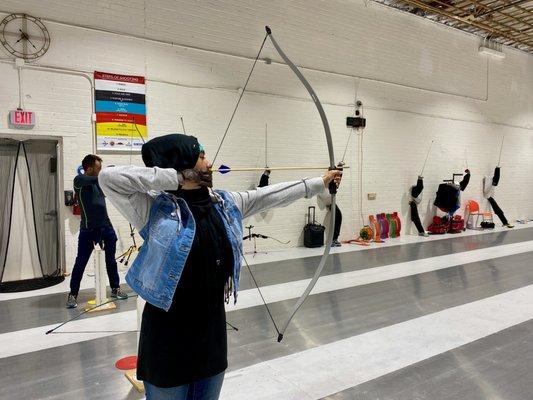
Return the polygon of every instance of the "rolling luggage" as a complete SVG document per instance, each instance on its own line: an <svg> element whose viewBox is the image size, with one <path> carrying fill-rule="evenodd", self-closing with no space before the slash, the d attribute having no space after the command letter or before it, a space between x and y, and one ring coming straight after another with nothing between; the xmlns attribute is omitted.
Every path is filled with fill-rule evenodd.
<svg viewBox="0 0 533 400"><path fill-rule="evenodd" d="M310 248L320 247L324 245L324 237L325 227L319 224L315 219L315 207L311 205L308 209L307 223L304 227L304 246ZM311 217L311 209L312 211L312 220Z"/></svg>

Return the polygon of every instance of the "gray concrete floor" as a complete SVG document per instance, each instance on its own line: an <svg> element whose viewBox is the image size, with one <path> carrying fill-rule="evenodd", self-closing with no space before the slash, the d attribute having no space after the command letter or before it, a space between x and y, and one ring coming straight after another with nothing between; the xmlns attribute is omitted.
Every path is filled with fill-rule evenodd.
<svg viewBox="0 0 533 400"><path fill-rule="evenodd" d="M296 316L282 343L275 342L276 333L263 305L228 313L228 321L238 327L239 331L228 331L230 371L239 368L345 338L522 287L533 283L532 252L467 264L401 278L311 296ZM520 399L529 400L533 398L532 378L533 360L533 322L528 322L401 370L328 397L328 399L423 399L431 400L454 399ZM0 399L132 399L141 398L114 366L114 362L123 356L136 353L137 333L131 332L113 336L0 359ZM464 237L334 255L334 265L325 274L331 274L506 244L533 240L533 228L523 230ZM0 302L1 333L59 322L73 313L64 309L64 295L54 295ZM316 257L252 266L260 285L287 282L311 276L317 264ZM275 320L282 321L288 313L294 299L270 304ZM135 309L134 299L119 304L121 311ZM243 288L251 288L247 273L243 268Z"/></svg>
<svg viewBox="0 0 533 400"><path fill-rule="evenodd" d="M528 400L533 398L533 321L528 321L495 334L387 375L325 398L322 400L404 400L425 399L454 400Z"/></svg>
<svg viewBox="0 0 533 400"><path fill-rule="evenodd" d="M355 252L335 254L331 256L331 266L325 269L323 275L327 275L375 267L396 263L478 249L530 240L533 236L529 229L524 230L508 231L475 236L457 237L435 241L417 243L408 245L387 247ZM65 309L66 294L62 293L4 301L0 301L0 333L8 332L61 322L76 315L80 311ZM261 286L293 281L312 277L320 257L315 256L272 263L267 263L256 265L251 265L252 272ZM249 289L255 287L246 268L243 266L241 274L241 290ZM135 298L130 300L117 302L119 311L127 311L135 309L136 305ZM79 294L79 304L84 303L94 295L93 290L82 290ZM87 314L80 318L91 318L96 314ZM122 287L126 292L131 291L125 283ZM97 315L104 315L109 312L101 312Z"/></svg>

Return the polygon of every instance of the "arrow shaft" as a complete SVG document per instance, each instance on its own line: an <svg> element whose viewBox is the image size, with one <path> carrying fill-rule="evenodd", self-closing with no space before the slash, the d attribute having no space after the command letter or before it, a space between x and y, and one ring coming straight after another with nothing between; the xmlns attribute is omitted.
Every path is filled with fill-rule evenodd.
<svg viewBox="0 0 533 400"><path fill-rule="evenodd" d="M500 147L498 163L497 165L500 166L501 158L503 147L505 136L506 135L503 135Z"/></svg>
<svg viewBox="0 0 533 400"><path fill-rule="evenodd" d="M186 129L185 129L183 117L180 117L181 125L182 125L183 133L186 134Z"/></svg>
<svg viewBox="0 0 533 400"><path fill-rule="evenodd" d="M269 166L268 165L268 125L269 124L265 123L265 167Z"/></svg>
<svg viewBox="0 0 533 400"><path fill-rule="evenodd" d="M330 166L288 166L284 167L268 167L269 170L324 170L328 170ZM232 172L255 171L263 171L267 168L263 167L233 167L226 169L221 170ZM350 167L344 165L343 169L349 169Z"/></svg>
<svg viewBox="0 0 533 400"><path fill-rule="evenodd" d="M423 176L423 172L424 172L429 155L431 151L431 150L434 140L432 140L430 144L429 148L426 155L422 169L420 173L420 176Z"/></svg>

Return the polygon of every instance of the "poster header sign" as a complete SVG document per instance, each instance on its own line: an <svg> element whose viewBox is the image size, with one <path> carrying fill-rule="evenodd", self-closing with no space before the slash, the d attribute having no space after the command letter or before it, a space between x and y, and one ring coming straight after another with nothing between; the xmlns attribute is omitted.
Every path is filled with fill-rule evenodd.
<svg viewBox="0 0 533 400"><path fill-rule="evenodd" d="M95 102L97 146L97 151L110 151L123 152L140 151L143 144L147 139L146 119L145 78L141 76L133 76L94 71L95 85Z"/></svg>

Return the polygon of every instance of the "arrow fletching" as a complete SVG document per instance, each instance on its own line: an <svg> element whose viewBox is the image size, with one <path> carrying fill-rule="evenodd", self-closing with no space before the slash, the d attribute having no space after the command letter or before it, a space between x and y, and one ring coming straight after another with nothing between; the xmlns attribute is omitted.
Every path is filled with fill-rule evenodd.
<svg viewBox="0 0 533 400"><path fill-rule="evenodd" d="M219 166L218 171L218 172L222 174L226 174L230 172L231 170L232 169L228 166L222 164L222 165Z"/></svg>

